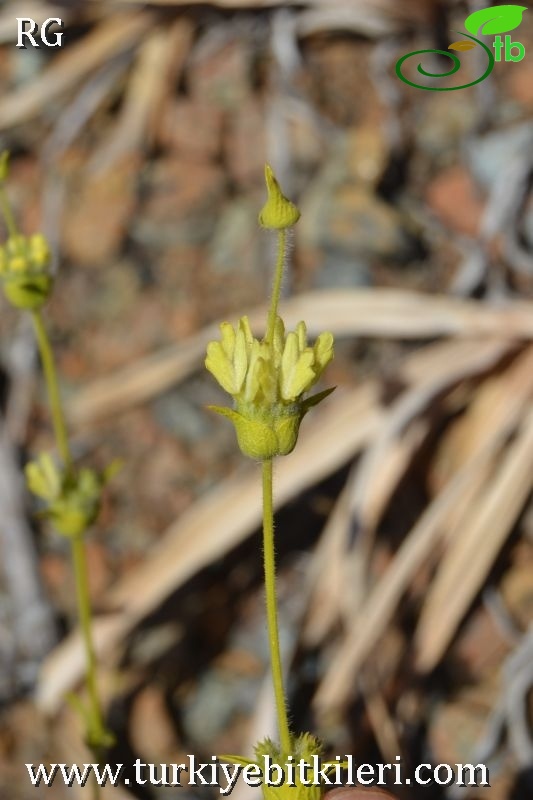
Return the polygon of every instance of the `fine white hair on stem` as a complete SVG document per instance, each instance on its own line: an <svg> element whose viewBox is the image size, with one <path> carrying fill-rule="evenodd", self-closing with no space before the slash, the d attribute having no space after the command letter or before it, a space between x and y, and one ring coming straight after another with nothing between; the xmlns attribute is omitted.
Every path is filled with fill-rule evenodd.
<svg viewBox="0 0 533 800"><path fill-rule="evenodd" d="M292 227L284 229L285 239L285 244L283 258L283 268L281 288L281 298L287 296L287 287L290 286L292 278L291 261L291 257L294 246L294 231ZM269 256L271 253L271 262L273 262L274 266L271 266L269 274L270 298L272 290L272 282L275 268L275 263L278 251L278 235L270 237L272 242L269 245Z"/></svg>

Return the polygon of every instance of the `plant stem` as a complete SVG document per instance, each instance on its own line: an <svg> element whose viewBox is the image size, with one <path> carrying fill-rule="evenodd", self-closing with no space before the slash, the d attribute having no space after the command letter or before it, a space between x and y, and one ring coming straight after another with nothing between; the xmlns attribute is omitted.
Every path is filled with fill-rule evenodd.
<svg viewBox="0 0 533 800"><path fill-rule="evenodd" d="M284 689L279 639L276 587L274 537L273 498L273 468L272 459L266 459L262 463L263 507L263 544L266 605L272 676L277 714L281 748L283 753L289 755L292 749L292 741L289 727L286 701Z"/></svg>
<svg viewBox="0 0 533 800"><path fill-rule="evenodd" d="M4 219L9 236L16 236L18 232L15 220L7 195L4 185L0 182L0 209Z"/></svg>
<svg viewBox="0 0 533 800"><path fill-rule="evenodd" d="M68 471L72 470L72 459L61 401L57 376L53 354L40 310L35 310L31 312L45 377L49 399L50 407L57 446L61 457Z"/></svg>
<svg viewBox="0 0 533 800"><path fill-rule="evenodd" d="M285 260L286 241L287 237L285 228L278 231L278 238L277 255L272 292L271 301L267 323L267 329L265 337L265 341L272 341L277 316L282 284L283 271Z"/></svg>
<svg viewBox="0 0 533 800"><path fill-rule="evenodd" d="M92 621L87 569L86 552L82 536L78 536L71 539L71 548L75 580L79 621L84 644L86 663L86 681L89 698L89 738L91 743L97 746L99 742L103 741L105 730L99 697L97 681L97 665L92 632Z"/></svg>
<svg viewBox="0 0 533 800"><path fill-rule="evenodd" d="M86 666L86 683L89 696L88 728L87 735L90 744L96 749L104 742L105 731L98 691L97 680L96 658L92 633L92 622L86 553L83 535L71 538L71 550L76 589L78 615L84 646ZM53 353L40 310L33 310L32 317L45 377L57 447L68 474L73 468L73 463L62 404ZM101 795L97 783L94 790L95 800Z"/></svg>

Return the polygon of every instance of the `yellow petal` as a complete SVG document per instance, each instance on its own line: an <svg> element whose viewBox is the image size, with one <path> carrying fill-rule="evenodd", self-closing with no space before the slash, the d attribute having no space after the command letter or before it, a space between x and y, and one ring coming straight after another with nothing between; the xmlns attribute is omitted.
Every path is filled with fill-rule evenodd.
<svg viewBox="0 0 533 800"><path fill-rule="evenodd" d="M261 392L261 402L267 405L272 405L278 400L277 387L277 373L271 360L263 358L258 358L255 369Z"/></svg>
<svg viewBox="0 0 533 800"><path fill-rule="evenodd" d="M247 347L245 335L243 330L240 326L236 334L235 347L233 358L235 393L240 392L244 382L247 370L248 364Z"/></svg>
<svg viewBox="0 0 533 800"><path fill-rule="evenodd" d="M261 346L259 342L254 339L251 346L243 395L246 402L251 403L254 401L260 389L259 378L257 371L257 363L261 353Z"/></svg>
<svg viewBox="0 0 533 800"><path fill-rule="evenodd" d="M313 349L315 354L316 364L318 368L317 375L320 375L327 365L332 359L334 355L334 348L333 350L334 340L333 335L329 332L324 332L319 335L316 341Z"/></svg>
<svg viewBox="0 0 533 800"><path fill-rule="evenodd" d="M233 367L228 360L225 354L222 344L219 342L210 342L207 347L207 356L205 360L205 366L213 375L225 391L231 394L235 394L235 380Z"/></svg>
<svg viewBox="0 0 533 800"><path fill-rule="evenodd" d="M296 332L298 339L299 352L303 352L307 346L307 332L306 325L304 321L300 321L297 325Z"/></svg>
<svg viewBox="0 0 533 800"><path fill-rule="evenodd" d="M315 358L313 350L309 347L301 355L298 350L298 339L296 333L290 332L287 337L282 361L281 372L281 383L280 388L282 398L287 401L291 401L295 399L305 391L315 380L315 373L312 368Z"/></svg>
<svg viewBox="0 0 533 800"><path fill-rule="evenodd" d="M233 326L227 322L223 322L220 326L222 348L230 362L233 358L235 343L235 332Z"/></svg>
<svg viewBox="0 0 533 800"><path fill-rule="evenodd" d="M250 326L248 317L245 314L239 321L239 329L243 331L247 347L247 353L249 354L252 343L254 338Z"/></svg>
<svg viewBox="0 0 533 800"><path fill-rule="evenodd" d="M279 366L283 352L285 343L285 327L282 318L278 316L275 321L274 330L271 347L272 347L273 360L276 367Z"/></svg>

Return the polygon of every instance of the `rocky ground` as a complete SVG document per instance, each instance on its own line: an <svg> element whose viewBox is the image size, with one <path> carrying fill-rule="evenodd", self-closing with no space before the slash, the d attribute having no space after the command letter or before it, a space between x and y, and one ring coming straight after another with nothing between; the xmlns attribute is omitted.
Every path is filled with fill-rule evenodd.
<svg viewBox="0 0 533 800"><path fill-rule="evenodd" d="M42 229L51 241L58 270L54 295L46 308L77 458L98 468L117 457L123 462L87 545L108 718L120 742L109 761L178 762L183 753L244 752L270 728L259 530L255 469L243 462L229 425L205 409L224 398L201 364L213 326L266 304L274 247L256 219L264 200L264 161L272 162L286 191L303 213L295 231L285 295L326 316L339 340L327 380L338 387L324 416L309 417L302 458L279 468L280 504L278 535L282 629L294 725L320 732L331 750L373 763L401 756L405 764L480 761L490 763L492 788L463 792L460 797L525 800L532 792L531 682L533 601L530 431L533 244L532 202L533 16L512 33L525 45L527 57L517 63L497 62L489 79L469 89L440 93L413 89L397 79L393 66L404 52L446 44L471 9L458 2L244 3L178 3L28 3L28 14L65 18L64 47L16 49L12 22L22 4L8 1L0 12L0 148L12 151L9 193L22 230ZM18 559L11 555L9 530L0 540L3 574L0 578L0 798L23 800L34 796L23 766L27 762L88 760L62 695L82 678L66 643L75 640L76 613L67 542L37 522L26 502L25 541ZM28 324L3 302L1 320L3 504L22 462L53 444L43 386ZM417 525L465 468L466 486L445 500L448 510L422 546ZM451 789L402 787L399 798L456 798ZM108 797L175 797L172 789L129 788ZM40 636L23 618L32 602ZM466 75L476 75L477 55L465 63ZM53 797L72 796L57 784ZM365 632L374 619L377 641Z"/></svg>

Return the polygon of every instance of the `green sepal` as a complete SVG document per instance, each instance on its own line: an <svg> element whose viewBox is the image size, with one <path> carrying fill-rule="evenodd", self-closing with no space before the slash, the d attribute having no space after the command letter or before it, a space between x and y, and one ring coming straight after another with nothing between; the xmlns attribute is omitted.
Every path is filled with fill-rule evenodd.
<svg viewBox="0 0 533 800"><path fill-rule="evenodd" d="M21 273L20 275L12 274L3 276L3 287L4 293L9 302L15 307L22 310L37 310L46 302L51 292L53 285L53 279L51 275L44 273L32 275L27 273Z"/></svg>
<svg viewBox="0 0 533 800"><path fill-rule="evenodd" d="M267 422L257 419L249 419L238 412L226 407L208 406L209 409L230 419L234 425L239 446L244 455L257 460L269 459L278 454L278 441L275 433Z"/></svg>

